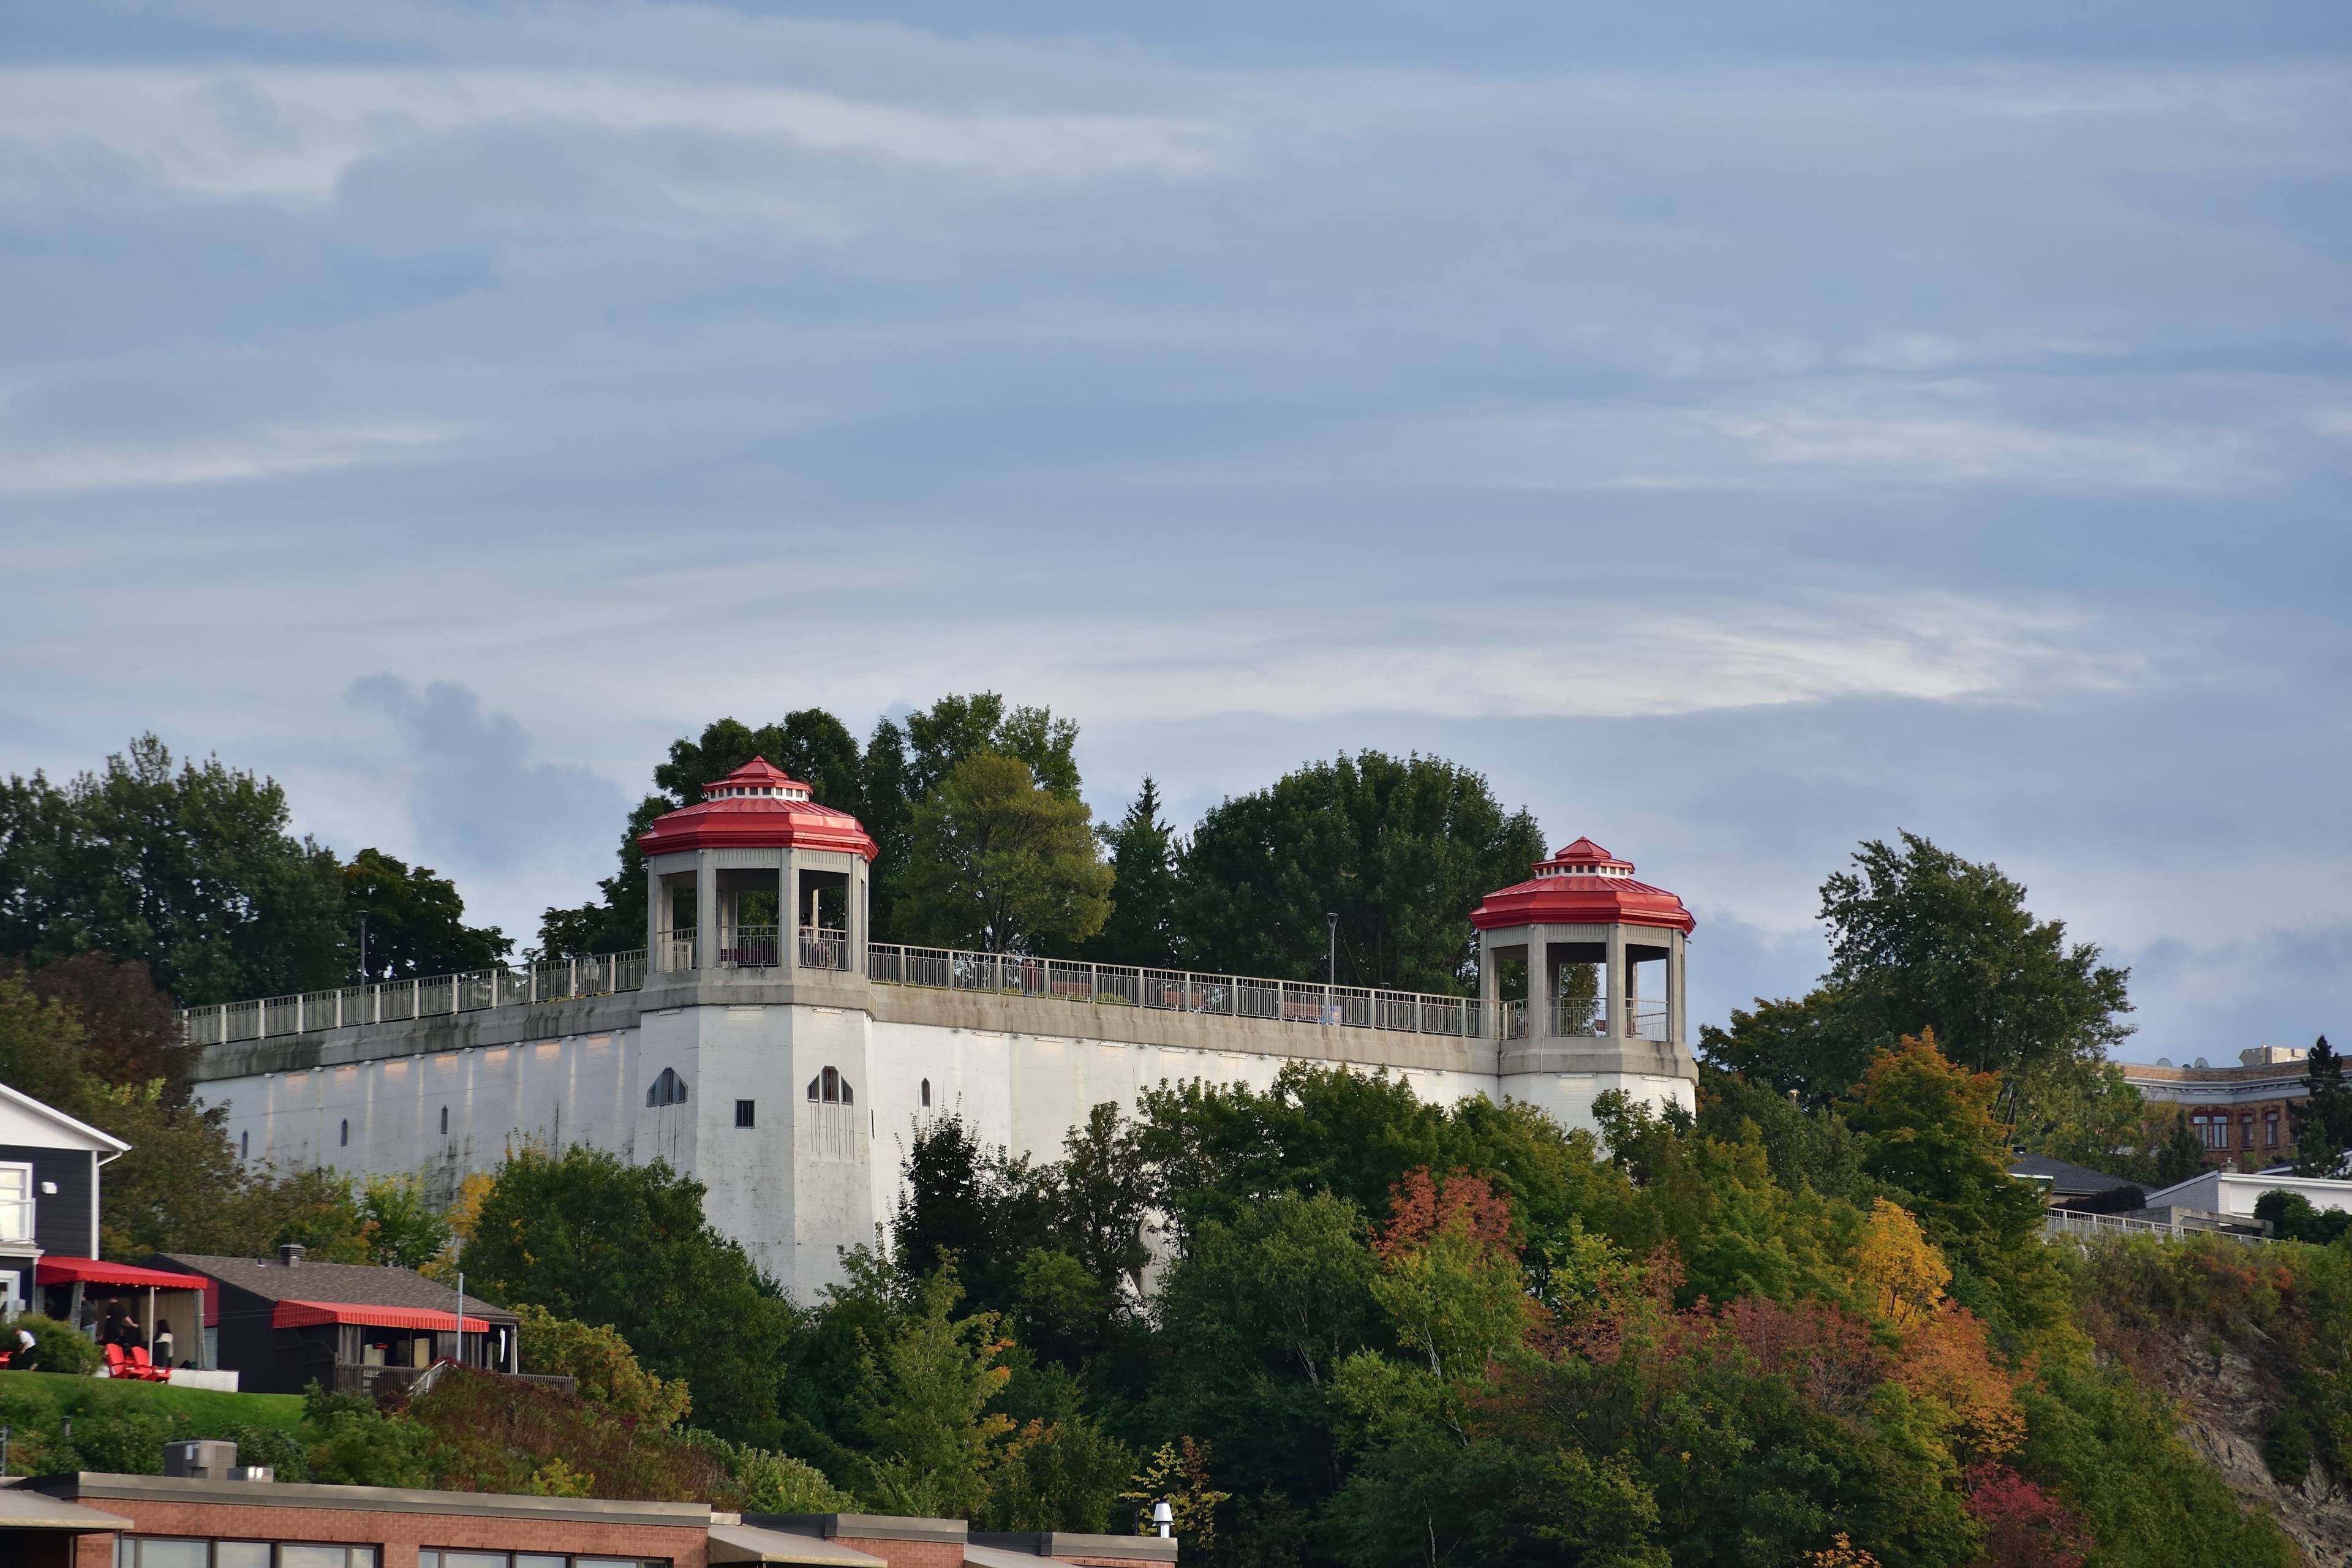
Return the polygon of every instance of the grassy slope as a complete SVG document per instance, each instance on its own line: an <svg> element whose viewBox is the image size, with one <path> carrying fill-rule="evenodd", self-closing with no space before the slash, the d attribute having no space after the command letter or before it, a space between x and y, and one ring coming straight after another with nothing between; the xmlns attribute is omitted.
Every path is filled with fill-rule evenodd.
<svg viewBox="0 0 2352 1568"><path fill-rule="evenodd" d="M31 1372L0 1372L0 1403L18 1412L38 1411L45 1417L92 1409L129 1409L181 1415L195 1426L209 1428L242 1424L257 1427L299 1428L306 1416L300 1395L227 1393L156 1384Z"/></svg>

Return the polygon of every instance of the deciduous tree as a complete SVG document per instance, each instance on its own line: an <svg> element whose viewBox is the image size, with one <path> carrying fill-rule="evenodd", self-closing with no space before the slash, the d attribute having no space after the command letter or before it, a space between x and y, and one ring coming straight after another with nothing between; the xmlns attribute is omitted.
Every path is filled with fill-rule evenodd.
<svg viewBox="0 0 2352 1568"><path fill-rule="evenodd" d="M1085 804L1040 785L1027 763L1011 756L982 752L960 762L913 809L911 854L894 889L898 917L910 940L995 952L1029 952L1044 939L1082 940L1098 932L1110 910L1111 868L1102 862Z"/></svg>
<svg viewBox="0 0 2352 1568"><path fill-rule="evenodd" d="M0 786L0 951L42 963L89 951L146 963L160 984L185 1005L203 1005L337 984L346 973L350 950L336 858L316 841L289 834L287 801L278 784L212 758L178 766L160 739L145 733L96 773L84 773L60 789L38 773Z"/></svg>
<svg viewBox="0 0 2352 1568"><path fill-rule="evenodd" d="M1442 992L1465 990L1475 967L1469 914L1485 892L1525 879L1546 847L1534 820L1526 811L1505 812L1481 774L1439 759L1368 752L1300 768L1265 790L1223 801L1201 820L1181 858L1179 905L1184 952L1192 967L1305 980L1323 978L1330 936L1326 913L1338 913L1339 983Z"/></svg>

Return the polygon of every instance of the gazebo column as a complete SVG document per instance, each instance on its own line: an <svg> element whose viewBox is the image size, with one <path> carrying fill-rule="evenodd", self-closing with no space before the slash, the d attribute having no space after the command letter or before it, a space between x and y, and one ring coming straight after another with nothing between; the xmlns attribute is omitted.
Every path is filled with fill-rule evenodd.
<svg viewBox="0 0 2352 1568"><path fill-rule="evenodd" d="M1634 981L1622 924L1611 923L1607 928L1603 984L1601 997L1605 1007L1608 1038L1620 1039L1629 1037L1632 1029L1632 1009L1628 1002Z"/></svg>
<svg viewBox="0 0 2352 1568"><path fill-rule="evenodd" d="M696 942L697 967L705 972L717 969L719 934L717 868L712 851L705 849L696 851L696 884L697 889Z"/></svg>

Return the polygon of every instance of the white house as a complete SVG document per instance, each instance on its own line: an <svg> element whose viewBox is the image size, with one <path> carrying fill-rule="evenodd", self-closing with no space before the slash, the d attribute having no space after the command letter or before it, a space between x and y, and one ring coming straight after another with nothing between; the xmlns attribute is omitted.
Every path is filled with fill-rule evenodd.
<svg viewBox="0 0 2352 1568"><path fill-rule="evenodd" d="M2250 1219L2262 1194L2273 1191L2293 1192L2305 1197L2320 1211L2352 1210L2352 1181L2296 1176L2292 1174L2210 1171L2146 1196L2147 1208L2175 1207Z"/></svg>

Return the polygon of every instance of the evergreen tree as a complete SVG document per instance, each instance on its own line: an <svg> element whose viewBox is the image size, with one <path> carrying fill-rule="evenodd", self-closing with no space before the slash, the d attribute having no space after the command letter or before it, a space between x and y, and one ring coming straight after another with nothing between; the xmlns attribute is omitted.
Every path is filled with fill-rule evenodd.
<svg viewBox="0 0 2352 1568"><path fill-rule="evenodd" d="M1112 867L1111 911L1100 935L1086 943L1087 952L1103 962L1150 966L1171 966L1177 960L1175 841L1171 828L1160 818L1160 801L1156 781L1147 774L1137 798L1118 824L1101 831Z"/></svg>
<svg viewBox="0 0 2352 1568"><path fill-rule="evenodd" d="M2344 1062L2323 1035L2317 1039L2307 1058L2305 1081L2306 1099L2289 1106L2294 1133L2294 1166L2299 1175L2331 1176L2341 1174L2352 1146L2352 1085L2347 1084Z"/></svg>

